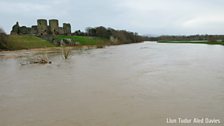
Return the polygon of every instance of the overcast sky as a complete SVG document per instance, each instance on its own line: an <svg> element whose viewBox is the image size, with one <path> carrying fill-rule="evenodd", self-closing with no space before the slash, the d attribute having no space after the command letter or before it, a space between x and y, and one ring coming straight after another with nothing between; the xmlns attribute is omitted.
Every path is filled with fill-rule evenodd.
<svg viewBox="0 0 224 126"><path fill-rule="evenodd" d="M79 30L77 29L85 30L86 27L102 26L111 27L117 29L124 29L137 32L141 34L163 35L170 34L168 35L177 34L224 34L224 0L0 0L0 25L8 34L17 20L22 25L30 26L36 24L36 20L40 18L49 19L59 19L60 27L64 21L72 24L72 31Z"/></svg>

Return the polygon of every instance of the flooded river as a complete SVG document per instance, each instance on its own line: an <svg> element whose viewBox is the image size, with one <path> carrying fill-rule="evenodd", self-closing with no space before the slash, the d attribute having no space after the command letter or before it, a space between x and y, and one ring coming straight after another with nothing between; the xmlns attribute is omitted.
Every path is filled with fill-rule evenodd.
<svg viewBox="0 0 224 126"><path fill-rule="evenodd" d="M172 119L185 118L189 119L198 118L206 118L213 119L213 124L207 124L210 126L224 126L224 46L217 45L195 44L163 44L144 42L146 43L115 46L107 47L103 49L94 49L82 51L73 51L73 55L67 61L63 60L61 55L56 53L49 53L48 55L53 64L33 64L21 65L25 62L26 58L22 57L12 58L0 58L0 126L148 126L197 125L193 123L185 124L169 124L167 118ZM0 51L1 56L20 54L16 52L1 53ZM196 124L204 126L205 124ZM18 51L22 54L25 52Z"/></svg>

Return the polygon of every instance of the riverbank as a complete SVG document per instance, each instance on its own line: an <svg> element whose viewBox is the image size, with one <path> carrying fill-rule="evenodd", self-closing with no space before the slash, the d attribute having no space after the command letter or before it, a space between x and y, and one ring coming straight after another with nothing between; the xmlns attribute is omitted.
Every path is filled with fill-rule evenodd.
<svg viewBox="0 0 224 126"><path fill-rule="evenodd" d="M57 53L61 53L62 51L62 47L47 47L43 48L34 48L28 49L12 50L4 50L0 51L0 59L12 59L22 57L26 57L32 55L44 54ZM81 46L76 46L68 47L72 50L85 50L97 48L96 45L79 45Z"/></svg>
<svg viewBox="0 0 224 126"><path fill-rule="evenodd" d="M0 44L4 46L0 46L0 51L4 51L6 50L10 51L17 50L30 49L49 48L53 48L60 47L51 42L43 39L39 37L37 37L33 35L5 35L4 41L0 41L2 42ZM70 36L60 35L55 37L55 40L60 42L62 40L70 40L70 44L69 42L68 46L75 46L78 48L82 48L82 46L95 46L100 48L105 46L109 44L109 40L107 39L102 38L98 37L80 36ZM65 45L66 47L66 44Z"/></svg>
<svg viewBox="0 0 224 126"><path fill-rule="evenodd" d="M73 44L86 45L97 45L102 44L106 45L104 44L108 44L111 42L107 39L98 37L82 36L70 36L62 35L58 35L57 37L56 35L56 40L60 41L61 40L66 39L70 39Z"/></svg>
<svg viewBox="0 0 224 126"><path fill-rule="evenodd" d="M179 41L172 41L160 40L162 41L158 41L158 43L173 43L186 44L205 44L218 45L224 45L224 42L212 42L201 40L203 41L197 40L199 41L187 41L183 40Z"/></svg>

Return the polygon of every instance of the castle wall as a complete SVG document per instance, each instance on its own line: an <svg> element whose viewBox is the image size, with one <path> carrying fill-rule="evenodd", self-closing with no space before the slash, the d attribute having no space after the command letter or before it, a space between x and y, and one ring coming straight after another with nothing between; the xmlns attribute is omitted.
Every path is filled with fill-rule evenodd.
<svg viewBox="0 0 224 126"><path fill-rule="evenodd" d="M60 35L63 35L64 33L64 29L61 27L60 26L58 31Z"/></svg>
<svg viewBox="0 0 224 126"><path fill-rule="evenodd" d="M23 26L19 28L19 34L30 34L31 30L31 28L24 26Z"/></svg>
<svg viewBox="0 0 224 126"><path fill-rule="evenodd" d="M71 25L68 23L63 23L63 27L59 27L59 24L57 19L53 19L49 20L49 25L48 27L47 20L45 19L38 19L37 21L37 25L33 25L32 27L28 27L24 26L20 27L18 22L16 22L16 23L12 28L11 34L31 34L44 37L42 36L55 35L71 35Z"/></svg>
<svg viewBox="0 0 224 126"><path fill-rule="evenodd" d="M37 26L35 25L31 27L31 34L35 34L34 35L38 33Z"/></svg>

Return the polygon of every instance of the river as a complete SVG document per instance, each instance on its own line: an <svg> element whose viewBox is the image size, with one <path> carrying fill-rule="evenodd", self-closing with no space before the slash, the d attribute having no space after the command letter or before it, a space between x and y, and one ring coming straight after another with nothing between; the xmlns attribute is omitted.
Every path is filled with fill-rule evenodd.
<svg viewBox="0 0 224 126"><path fill-rule="evenodd" d="M167 118L177 119L182 118L192 119L193 118L206 118L219 120L221 124L208 124L214 126L223 126L224 120L224 46L217 45L195 44L162 44L151 42L143 42L145 43L115 46L111 46L101 49L93 49L82 51L73 51L71 57L65 61L59 53L51 53L47 54L52 62L52 64L32 64L22 65L26 57L20 56L13 58L0 58L0 126L161 126L184 125L186 124L168 124ZM24 52L17 51L21 53L14 52L2 53L1 56L8 55L23 54ZM197 124L189 123L193 126ZM29 51L25 53L30 55Z"/></svg>

